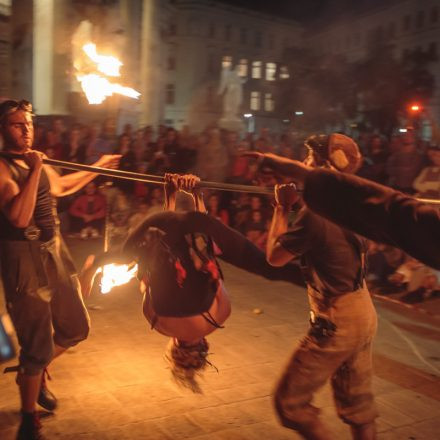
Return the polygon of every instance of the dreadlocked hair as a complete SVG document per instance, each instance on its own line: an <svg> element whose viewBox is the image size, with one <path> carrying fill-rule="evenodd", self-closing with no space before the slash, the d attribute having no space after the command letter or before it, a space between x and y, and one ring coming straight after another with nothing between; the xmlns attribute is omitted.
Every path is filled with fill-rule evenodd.
<svg viewBox="0 0 440 440"><path fill-rule="evenodd" d="M197 394L202 392L197 380L197 376L205 369L207 365L213 366L207 359L209 347L208 341L204 338L194 344L187 344L174 338L169 341L166 352L165 357L169 363L172 375L177 384L185 388L188 388Z"/></svg>

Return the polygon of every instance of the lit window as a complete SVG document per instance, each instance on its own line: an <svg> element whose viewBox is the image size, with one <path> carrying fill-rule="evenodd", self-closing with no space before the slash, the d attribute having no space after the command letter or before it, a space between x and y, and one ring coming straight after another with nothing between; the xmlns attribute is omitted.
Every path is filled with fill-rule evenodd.
<svg viewBox="0 0 440 440"><path fill-rule="evenodd" d="M261 102L261 95L259 91L253 91L251 92L250 101L250 109L256 111L260 110Z"/></svg>
<svg viewBox="0 0 440 440"><path fill-rule="evenodd" d="M260 61L254 61L252 64L252 78L256 79L260 79L262 75L262 62Z"/></svg>
<svg viewBox="0 0 440 440"><path fill-rule="evenodd" d="M274 81L276 78L276 70L277 68L276 63L266 63L266 80L270 81Z"/></svg>
<svg viewBox="0 0 440 440"><path fill-rule="evenodd" d="M232 57L230 56L223 56L222 61L222 67L225 68L230 68L232 64Z"/></svg>
<svg viewBox="0 0 440 440"><path fill-rule="evenodd" d="M272 93L265 93L265 100L264 105L265 111L270 112L274 111L275 105Z"/></svg>
<svg viewBox="0 0 440 440"><path fill-rule="evenodd" d="M240 59L239 66L239 75L242 77L247 77L248 73L248 60L246 59Z"/></svg>
<svg viewBox="0 0 440 440"><path fill-rule="evenodd" d="M280 69L280 79L286 79L290 78L290 76L289 71L287 66L281 66Z"/></svg>
<svg viewBox="0 0 440 440"><path fill-rule="evenodd" d="M173 84L167 84L166 89L166 94L165 101L166 99L166 104L171 105L175 103L175 85Z"/></svg>

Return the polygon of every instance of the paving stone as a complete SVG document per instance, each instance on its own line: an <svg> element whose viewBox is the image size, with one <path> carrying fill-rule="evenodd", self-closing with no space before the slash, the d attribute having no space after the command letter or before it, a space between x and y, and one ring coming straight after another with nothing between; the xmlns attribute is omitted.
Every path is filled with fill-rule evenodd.
<svg viewBox="0 0 440 440"><path fill-rule="evenodd" d="M60 400L55 416L43 419L44 430L49 439L74 440L181 440L289 440L300 439L297 434L280 426L273 409L271 395L285 365L307 328L307 300L303 290L284 283L271 283L228 266L224 269L233 305L233 313L224 330L214 332L208 339L211 345L211 360L219 370L207 369L200 378L203 394L195 394L174 384L164 358L168 338L150 330L140 311L141 300L138 293L124 288L106 296L94 294L90 302L102 308L91 310L92 330L89 339L70 350L54 362L50 369L53 381L48 384ZM379 322L378 344L375 350L375 371L374 384L380 415L377 421L379 440L437 440L440 429L440 382L419 359L414 360L414 353L386 322ZM13 375L0 375L0 440L14 440L19 419L19 399ZM391 322L399 322L399 328L411 340L413 331L418 350L424 357L440 357L440 348L432 338L434 323L430 323L429 331L418 328L424 325L423 318L398 314L380 308L379 312ZM334 410L331 388L327 385L315 395L314 403L322 409L322 419L335 432L335 440L349 440L349 428L339 420ZM251 310L258 305L263 311L262 315L254 315Z"/></svg>

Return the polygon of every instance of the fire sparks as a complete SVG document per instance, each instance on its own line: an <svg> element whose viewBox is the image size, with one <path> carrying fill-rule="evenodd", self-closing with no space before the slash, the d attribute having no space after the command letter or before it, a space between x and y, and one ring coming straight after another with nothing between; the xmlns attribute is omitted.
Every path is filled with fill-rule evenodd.
<svg viewBox="0 0 440 440"><path fill-rule="evenodd" d="M76 62L77 72L76 76L81 85L84 92L90 104L100 104L108 97L114 94L118 94L132 98L139 99L140 93L133 89L110 81L105 77L120 77L120 69L123 64L120 60L113 56L99 54L94 43L90 42L82 46L83 53L88 57L86 62Z"/></svg>
<svg viewBox="0 0 440 440"><path fill-rule="evenodd" d="M114 287L122 285L127 283L136 276L138 268L137 264L123 265L109 264L98 270L98 273L102 273L102 277L100 283L101 293L106 294L110 292Z"/></svg>

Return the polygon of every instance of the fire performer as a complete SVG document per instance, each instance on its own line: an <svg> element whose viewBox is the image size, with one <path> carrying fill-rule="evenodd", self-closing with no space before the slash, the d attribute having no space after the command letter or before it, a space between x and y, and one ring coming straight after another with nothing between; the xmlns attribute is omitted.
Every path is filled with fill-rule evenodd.
<svg viewBox="0 0 440 440"><path fill-rule="evenodd" d="M17 439L42 439L36 403L48 410L54 410L57 405L56 397L47 389L43 373L50 362L68 348L75 345L87 337L89 330L89 318L81 297L80 288L73 263L59 233L57 217L52 198L74 193L96 177L95 173L81 172L60 176L50 167L42 164L43 154L32 149L34 134L32 115L32 107L29 102L8 100L0 104L0 131L4 140L4 152L22 155L22 160L4 155L0 156L0 263L7 307L13 322L21 348L17 378L21 400L21 423L17 435ZM110 168L118 167L119 156L108 155L101 158L95 165Z"/></svg>
<svg viewBox="0 0 440 440"><path fill-rule="evenodd" d="M298 201L299 197L293 184L275 186L276 204L267 243L267 259L273 265L282 266L295 258L300 258L306 282L311 309L310 316L310 330L291 358L278 384L275 394L275 406L281 421L285 427L295 430L306 439L329 440L334 437L318 417L320 411L311 404L314 393L330 379L339 418L350 425L353 439L374 439L376 411L371 387L372 371L372 345L377 323L376 313L364 279L366 241L315 214L305 206L301 207L291 228L288 228L287 215ZM309 151L307 161L311 167L334 168L352 173L358 168L361 158L357 145L348 137L337 134L329 136L314 136L305 141Z"/></svg>
<svg viewBox="0 0 440 440"><path fill-rule="evenodd" d="M208 343L204 337L221 327L232 311L224 285L222 273L213 252L213 241L221 251L221 258L238 267L272 280L285 280L303 286L302 276L298 266L278 268L271 267L260 250L238 232L226 226L220 221L206 214L202 193L197 188L198 177L192 176L166 175L165 206L168 211L151 215L131 234L121 248L102 255L95 259L89 257L80 277L83 294L88 295L97 269L110 262L124 264L134 261L138 263L138 278L141 282L141 290L144 294L143 311L152 328L164 335L171 337L167 355L175 378L179 383L199 392L196 376L207 365ZM176 195L179 189L192 195L196 211L190 212L174 212Z"/></svg>

